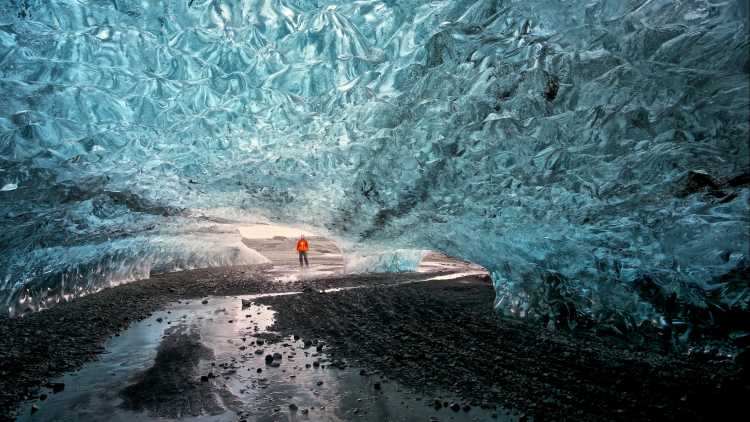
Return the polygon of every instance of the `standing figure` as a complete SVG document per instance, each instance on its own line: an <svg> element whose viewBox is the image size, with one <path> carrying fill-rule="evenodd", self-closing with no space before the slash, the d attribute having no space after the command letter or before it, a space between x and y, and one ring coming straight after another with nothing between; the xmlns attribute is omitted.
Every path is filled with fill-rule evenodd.
<svg viewBox="0 0 750 422"><path fill-rule="evenodd" d="M309 267L309 261L308 263L307 253L309 249L309 245L303 234L301 235L299 240L297 241L296 248L299 254L299 258L300 266L303 267L303 258L304 260L304 265Z"/></svg>

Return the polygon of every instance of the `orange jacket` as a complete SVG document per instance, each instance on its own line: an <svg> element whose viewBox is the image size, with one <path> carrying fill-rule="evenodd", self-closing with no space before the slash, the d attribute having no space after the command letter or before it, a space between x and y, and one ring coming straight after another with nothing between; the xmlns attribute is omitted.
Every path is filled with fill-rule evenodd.
<svg viewBox="0 0 750 422"><path fill-rule="evenodd" d="M305 239L299 239L296 245L296 250L299 252L306 252L309 250L309 246L307 240Z"/></svg>

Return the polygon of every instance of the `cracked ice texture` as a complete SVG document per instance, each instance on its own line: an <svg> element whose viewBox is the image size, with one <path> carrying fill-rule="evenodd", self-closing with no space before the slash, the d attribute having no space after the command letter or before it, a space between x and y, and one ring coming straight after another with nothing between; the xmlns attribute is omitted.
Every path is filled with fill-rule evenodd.
<svg viewBox="0 0 750 422"><path fill-rule="evenodd" d="M500 309L524 315L547 315L564 303L600 321L621 314L636 321L656 317L659 310L637 293L635 283L645 277L699 307L712 302L747 308L747 285L712 284L715 277L747 264L749 189L741 174L748 172L748 5L746 1L652 0L307 1L299 0L61 1L7 0L0 3L0 216L0 289L10 310L21 296L58 285L87 256L89 267L106 258L146 255L161 262L164 250L150 246L167 235L177 239L222 230L222 210L320 227L342 241L370 248L434 249L482 264L492 271ZM107 277L96 276L79 282L91 289Z"/></svg>

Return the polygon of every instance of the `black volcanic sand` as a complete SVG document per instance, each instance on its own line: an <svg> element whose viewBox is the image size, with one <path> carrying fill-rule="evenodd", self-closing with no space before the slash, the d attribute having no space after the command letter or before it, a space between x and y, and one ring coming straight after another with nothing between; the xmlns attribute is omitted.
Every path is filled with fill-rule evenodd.
<svg viewBox="0 0 750 422"><path fill-rule="evenodd" d="M686 356L665 356L657 351L658 347L636 347L581 333L560 333L534 326L527 322L501 317L492 312L494 292L490 284L476 277L456 280L435 281L397 286L359 289L323 294L307 288L302 295L269 297L258 300L277 311L275 326L269 328L283 333L297 333L308 339L325 341L331 359L348 359L352 364L378 371L424 394L440 389L448 390L464 398L465 404L486 407L497 405L518 409L539 420L744 420L745 402L750 395L750 386L738 377L733 364L690 361Z"/></svg>
<svg viewBox="0 0 750 422"><path fill-rule="evenodd" d="M657 420L744 419L739 411L750 391L730 363L694 361L680 355L662 355L657 348L627 345L584 333L552 332L529 322L500 317L493 312L494 291L486 279L474 278L396 285L400 282L424 279L435 274L393 274L348 276L290 283L267 281L263 266L189 271L162 275L108 289L21 318L0 320L0 420L10 420L21 400L36 399L48 378L76 369L102 352L105 339L172 302L214 295L253 294L303 290L301 295L268 297L257 300L277 310L275 330L284 335L301 334L304 340L324 342L328 354L338 362L349 362L394 379L425 395L442 390L461 396L469 406L516 408L539 420ZM207 353L188 329L171 330L157 352L156 364L122 394L126 406L165 416L189 415L238 406L230 392L213 390L195 382L195 361ZM363 288L320 294L319 289L345 286L369 286ZM159 402L147 393L159 390ZM182 405L186 396L191 404Z"/></svg>
<svg viewBox="0 0 750 422"><path fill-rule="evenodd" d="M299 291L306 285L321 289L336 287L387 284L408 280L426 278L435 274L387 275L389 274L336 277L285 283L270 281L264 273L269 268L262 266L204 269L155 275L150 278L106 289L20 318L0 318L0 421L13 420L13 415L21 401L40 397L39 387L46 386L53 390L65 387L48 385L48 379L79 368L105 351L102 345L110 337L127 328L130 323L144 319L171 302L209 296L236 295Z"/></svg>

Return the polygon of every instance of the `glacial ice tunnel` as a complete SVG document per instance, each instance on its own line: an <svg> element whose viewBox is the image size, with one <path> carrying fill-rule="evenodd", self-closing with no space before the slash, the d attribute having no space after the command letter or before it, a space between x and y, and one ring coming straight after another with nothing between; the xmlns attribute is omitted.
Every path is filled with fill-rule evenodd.
<svg viewBox="0 0 750 422"><path fill-rule="evenodd" d="M278 222L323 228L329 235L370 249L433 249L481 264L492 272L499 310L523 316L545 316L567 306L591 320L657 321L668 295L696 309L749 309L750 293L747 278L750 218L748 2L744 0L565 0L362 0L106 0L70 1L2 0L0 14L0 304L11 314L55 298L80 294L112 281L142 277L152 270L257 263L264 258L241 246L236 233L223 223L261 217Z"/></svg>

